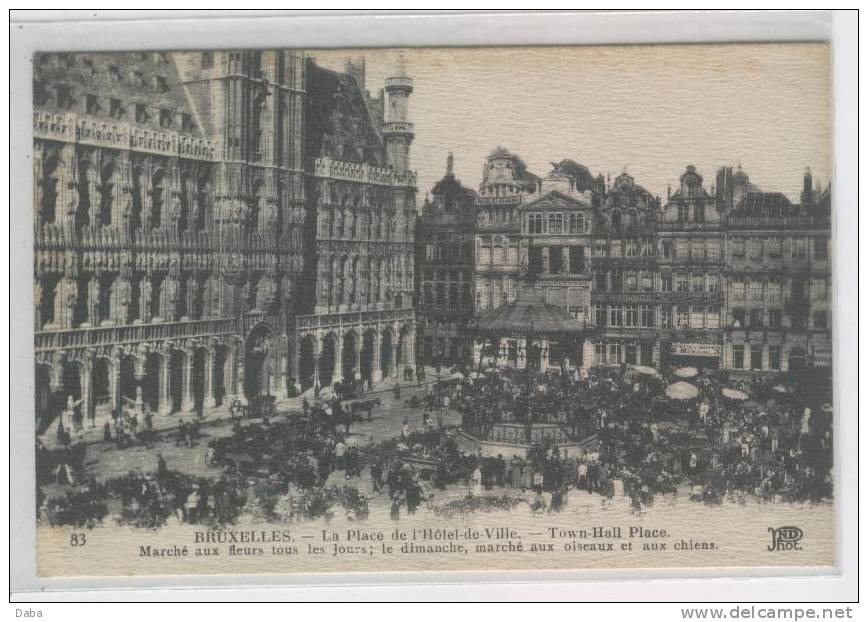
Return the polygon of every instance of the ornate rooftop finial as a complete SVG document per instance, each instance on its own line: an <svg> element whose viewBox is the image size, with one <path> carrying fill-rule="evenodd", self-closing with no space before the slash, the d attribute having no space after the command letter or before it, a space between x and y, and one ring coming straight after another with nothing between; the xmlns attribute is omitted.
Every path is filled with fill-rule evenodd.
<svg viewBox="0 0 868 622"><path fill-rule="evenodd" d="M448 176L452 176L453 174L453 154L450 150L450 152L448 152L447 161L447 166L446 175Z"/></svg>

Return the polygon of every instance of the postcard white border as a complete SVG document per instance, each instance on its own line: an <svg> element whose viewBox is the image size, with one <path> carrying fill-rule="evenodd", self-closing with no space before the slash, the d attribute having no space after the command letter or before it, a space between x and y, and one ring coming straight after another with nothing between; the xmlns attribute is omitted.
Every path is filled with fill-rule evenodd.
<svg viewBox="0 0 868 622"><path fill-rule="evenodd" d="M141 600L141 588L151 588L147 600L324 599L362 599L376 592L384 599L430 598L465 599L475 583L482 598L513 598L517 590L534 599L616 600L777 601L844 601L856 598L857 486L857 318L848 310L857 309L856 264L858 237L853 223L857 214L857 17L848 12L728 12L590 13L572 12L520 13L512 12L368 14L245 14L210 11L208 17L186 13L155 17L167 11L52 11L39 15L13 13L11 30L10 191L10 299L16 302L10 318L10 410L11 415L10 498L31 499L34 493L33 418L14 414L32 412L33 373L32 322L32 272L31 151L31 91L30 54L35 50L105 50L299 47L303 48L630 44L784 41L832 41L834 69L834 245L836 414L836 510L838 525L838 565L834 575L805 576L803 571L782 571L768 578L769 569L597 571L472 572L348 575L95 578L44 579L36 576L34 503L10 503L11 586L19 600Z"/></svg>

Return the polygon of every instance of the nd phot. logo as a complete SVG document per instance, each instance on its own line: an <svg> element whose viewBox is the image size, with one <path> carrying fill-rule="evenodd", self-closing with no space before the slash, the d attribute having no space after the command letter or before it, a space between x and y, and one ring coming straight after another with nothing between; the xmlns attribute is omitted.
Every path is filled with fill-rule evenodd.
<svg viewBox="0 0 868 622"><path fill-rule="evenodd" d="M768 531L771 535L771 543L768 547L768 551L798 551L802 550L800 542L804 534L800 528L793 526L783 526L785 527L773 528L769 527Z"/></svg>

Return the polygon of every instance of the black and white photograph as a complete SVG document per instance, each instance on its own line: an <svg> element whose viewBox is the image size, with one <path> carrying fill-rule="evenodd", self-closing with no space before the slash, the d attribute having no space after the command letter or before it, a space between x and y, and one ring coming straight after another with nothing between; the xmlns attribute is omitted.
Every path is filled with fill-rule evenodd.
<svg viewBox="0 0 868 622"><path fill-rule="evenodd" d="M38 51L32 56L32 290L33 368L13 370L15 382L32 391L37 574L44 577L425 571L768 568L832 569L836 562L836 347L833 223L836 211L832 138L832 53L827 42L495 47L299 48L289 37L283 47Z"/></svg>

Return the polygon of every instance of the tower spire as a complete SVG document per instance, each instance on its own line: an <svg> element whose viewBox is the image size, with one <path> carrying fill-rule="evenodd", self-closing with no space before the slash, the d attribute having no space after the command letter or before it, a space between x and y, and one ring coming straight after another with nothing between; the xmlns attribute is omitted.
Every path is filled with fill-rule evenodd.
<svg viewBox="0 0 868 622"><path fill-rule="evenodd" d="M446 173L447 176L453 176L453 154L450 150L447 157L446 168L447 168Z"/></svg>

